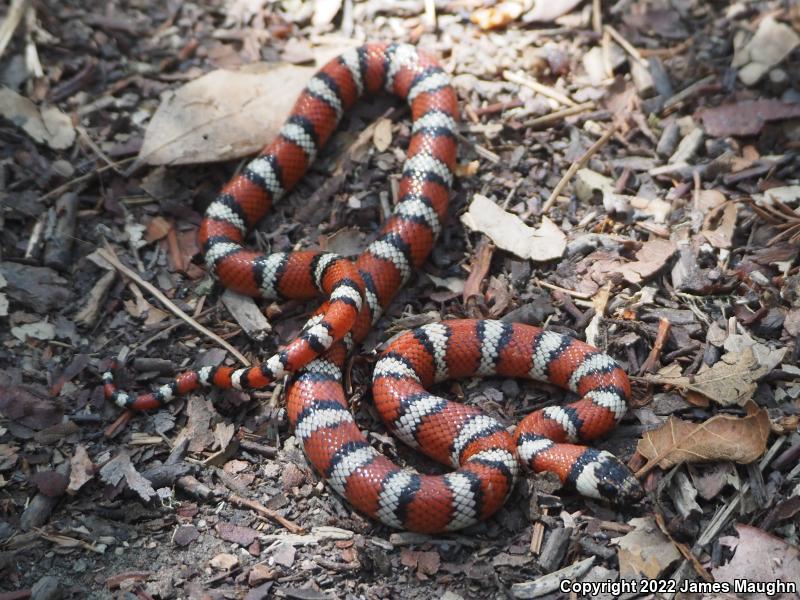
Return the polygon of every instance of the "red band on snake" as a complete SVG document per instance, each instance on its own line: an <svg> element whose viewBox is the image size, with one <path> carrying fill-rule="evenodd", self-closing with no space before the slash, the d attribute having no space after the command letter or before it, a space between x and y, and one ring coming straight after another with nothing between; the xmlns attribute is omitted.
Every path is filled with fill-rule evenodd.
<svg viewBox="0 0 800 600"><path fill-rule="evenodd" d="M550 470L582 494L624 503L638 500L644 493L630 471L611 454L569 443L596 439L611 430L626 411L630 388L627 377L611 358L572 338L528 326L491 321L449 321L420 328L396 338L376 364L373 387L375 403L388 427L407 443L457 470L446 475L428 476L401 469L371 447L351 416L342 386L342 365L352 344L360 342L400 288L425 261L445 220L456 157L457 99L446 74L433 58L409 45L372 43L349 51L330 62L310 80L276 139L224 188L208 208L199 235L208 269L227 287L249 295L271 298L308 298L323 294L328 299L304 327L300 336L260 365L248 368L208 367L185 373L153 392L134 397L115 388L111 374L104 374L106 395L122 407L147 410L208 384L221 388L258 389L291 374L287 395L287 412L312 466L360 511L393 527L429 532L459 529L491 516L503 503L513 487L520 461L535 471ZM354 263L332 254L312 251L262 255L244 248L244 237L274 203L297 183L337 126L341 116L361 95L384 90L408 101L413 121L412 135L399 186L399 201L377 238ZM549 407L530 414L512 437L500 423L476 409L434 397L425 388L442 379L492 374L548 381L580 394L581 400L563 407Z"/></svg>

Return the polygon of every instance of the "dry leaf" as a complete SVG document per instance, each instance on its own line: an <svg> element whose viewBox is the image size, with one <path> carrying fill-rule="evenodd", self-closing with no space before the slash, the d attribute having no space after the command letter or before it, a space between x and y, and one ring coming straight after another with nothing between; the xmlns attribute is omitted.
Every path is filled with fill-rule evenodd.
<svg viewBox="0 0 800 600"><path fill-rule="evenodd" d="M61 150L71 147L75 141L76 133L70 117L55 107L39 107L30 100L18 94L8 87L0 86L0 115L21 128L37 143L43 143L55 150Z"/></svg>
<svg viewBox="0 0 800 600"><path fill-rule="evenodd" d="M148 243L162 239L167 236L171 229L173 229L173 224L162 216L157 216L150 220L146 227L144 238Z"/></svg>
<svg viewBox="0 0 800 600"><path fill-rule="evenodd" d="M787 103L771 99L749 100L701 109L698 113L706 132L713 137L744 136L757 135L767 122L800 117L800 104Z"/></svg>
<svg viewBox="0 0 800 600"><path fill-rule="evenodd" d="M111 485L115 486L124 478L128 488L137 493L143 500L148 501L155 495L155 491L148 480L138 473L131 462L128 453L123 450L113 459L108 462L100 469L99 473L102 480Z"/></svg>
<svg viewBox="0 0 800 600"><path fill-rule="evenodd" d="M719 460L728 460L743 464L752 462L764 454L770 430L770 420L767 412L751 402L746 405L748 415L742 418L725 415L717 415L701 423L688 422L672 416L658 429L646 432L637 445L637 451L649 461L638 473L648 472L656 464L662 469L668 469L677 464L687 463L711 462Z"/></svg>
<svg viewBox="0 0 800 600"><path fill-rule="evenodd" d="M604 209L609 213L628 213L631 197L615 192L615 182L609 178L588 168L582 168L576 174L574 188L576 196L583 202L590 202L596 190L602 194Z"/></svg>
<svg viewBox="0 0 800 600"><path fill-rule="evenodd" d="M738 207L736 203L727 203L719 210L713 211L707 215L701 233L708 241L713 246L717 248L731 248L734 231L738 215Z"/></svg>
<svg viewBox="0 0 800 600"><path fill-rule="evenodd" d="M237 565L239 561L235 555L228 553L220 553L212 558L208 563L215 569L226 571L231 569Z"/></svg>
<svg viewBox="0 0 800 600"><path fill-rule="evenodd" d="M680 553L673 543L659 530L652 518L636 518L629 522L636 528L624 536L616 540L619 550L620 577L624 579L639 579L643 577L650 579L656 579L669 569L676 562L681 559Z"/></svg>
<svg viewBox="0 0 800 600"><path fill-rule="evenodd" d="M655 274L666 265L667 261L672 257L677 250L677 245L672 241L657 238L643 243L641 248L636 254L637 261L628 262L620 266L618 270L627 281L637 285Z"/></svg>
<svg viewBox="0 0 800 600"><path fill-rule="evenodd" d="M478 172L480 164L478 160L474 160L467 163L459 163L456 165L455 172L456 175L459 179L467 177L471 177L475 176Z"/></svg>
<svg viewBox="0 0 800 600"><path fill-rule="evenodd" d="M523 5L517 2L502 2L492 7L481 8L473 12L470 18L471 22L477 25L483 30L489 30L502 27L510 23L519 18L523 11Z"/></svg>
<svg viewBox="0 0 800 600"><path fill-rule="evenodd" d="M82 486L93 478L94 474L94 465L88 455L86 448L82 445L78 444L75 449L75 453L70 460L70 478L67 490L68 494L75 494Z"/></svg>
<svg viewBox="0 0 800 600"><path fill-rule="evenodd" d="M548 217L542 217L542 224L537 228L529 227L517 216L505 211L485 196L476 193L467 212L460 219L470 229L484 233L500 248L525 259L544 262L561 257L566 247L566 236Z"/></svg>
<svg viewBox="0 0 800 600"><path fill-rule="evenodd" d="M779 348L772 348L764 344L759 343L745 333L743 334L731 334L726 337L722 345L726 351L738 354L744 352L748 349L751 350L758 364L769 372L778 366L783 360L789 349L787 347Z"/></svg>
<svg viewBox="0 0 800 600"><path fill-rule="evenodd" d="M377 122L373 132L373 143L375 147L379 152L383 152L390 146L392 139L392 133L391 128L392 124L390 119L386 118L382 118Z"/></svg>
<svg viewBox="0 0 800 600"><path fill-rule="evenodd" d="M581 0L536 0L534 8L525 15L525 22L545 22L552 21L570 11L579 4Z"/></svg>
<svg viewBox="0 0 800 600"><path fill-rule="evenodd" d="M729 563L712 569L715 581L728 583L739 598L752 589L735 589L736 584L756 582L780 582L793 583L800 590L800 551L794 546L781 539L749 525L735 524L739 537L733 557ZM768 596L772 600L786 600L798 598L795 593L779 594ZM759 594L758 596L746 596L766 598L767 596Z"/></svg>
<svg viewBox="0 0 800 600"><path fill-rule="evenodd" d="M331 23L338 13L342 6L342 0L314 0L314 10L312 18L312 23L314 27L322 27Z"/></svg>
<svg viewBox="0 0 800 600"><path fill-rule="evenodd" d="M700 394L724 406L743 406L751 400L757 386L756 381L770 370L767 366L759 364L751 348L746 347L739 353L727 352L719 361L709 368L691 377L687 377L663 370L653 376L647 377L648 381L658 384L671 385L685 393L692 392Z"/></svg>
<svg viewBox="0 0 800 600"><path fill-rule="evenodd" d="M293 107L295 100L316 69L291 65L281 65L271 68L265 62L239 71L218 70L203 76L166 95L149 123L137 162L156 165L198 163L227 160L254 154L274 138Z"/></svg>

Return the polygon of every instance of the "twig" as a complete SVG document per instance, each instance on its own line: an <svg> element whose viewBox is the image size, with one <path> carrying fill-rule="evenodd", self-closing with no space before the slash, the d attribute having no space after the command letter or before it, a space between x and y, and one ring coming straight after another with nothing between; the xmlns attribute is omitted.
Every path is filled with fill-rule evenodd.
<svg viewBox="0 0 800 600"><path fill-rule="evenodd" d="M251 509L277 522L286 529L292 533L298 534L304 532L303 528L292 522L273 510L268 508L257 502L231 493L228 499L231 503Z"/></svg>
<svg viewBox="0 0 800 600"><path fill-rule="evenodd" d="M206 328L184 312L170 300L157 288L145 280L137 273L120 262L109 244L105 241L104 248L98 249L98 254L124 275L134 281L139 285L147 290L161 302L165 307L192 327L221 346L233 355L245 366L250 366L250 361L239 352L231 345L216 334Z"/></svg>
<svg viewBox="0 0 800 600"><path fill-rule="evenodd" d="M579 160L573 163L556 186L548 199L542 207L542 213L546 213L551 208L562 191L577 172L586 165L591 157L601 148L605 145L616 132L616 127L613 126L600 137L586 152Z"/></svg>
<svg viewBox="0 0 800 600"><path fill-rule="evenodd" d="M424 13L424 17L425 25L432 30L436 30L437 26L437 18L435 0L425 0L424 3L425 12Z"/></svg>
<svg viewBox="0 0 800 600"><path fill-rule="evenodd" d="M68 181L41 196L39 199L42 203L48 201L52 198L59 196L74 186L90 179L97 175L113 168L115 171L117 166L118 167L133 161L136 157L130 157L115 163L115 166L107 165L104 166Z"/></svg>
<svg viewBox="0 0 800 600"><path fill-rule="evenodd" d="M681 53L693 45L693 40L690 38L674 46L666 48L643 48L638 50L640 54L643 58L656 57L661 57L668 58Z"/></svg>
<svg viewBox="0 0 800 600"><path fill-rule="evenodd" d="M593 0L592 7L592 16L593 28L594 32L600 35L603 29L602 15L601 0Z"/></svg>
<svg viewBox="0 0 800 600"><path fill-rule="evenodd" d="M666 114L671 109L698 92L702 88L710 84L716 80L716 75L710 75L691 84L687 87L677 93L667 100L666 100L662 109L662 113Z"/></svg>
<svg viewBox="0 0 800 600"><path fill-rule="evenodd" d="M587 102L567 108L558 110L542 116L531 119L522 123L524 127L536 127L548 125L553 122L561 120L563 118L584 112L595 108L595 104L592 102Z"/></svg>
<svg viewBox="0 0 800 600"><path fill-rule="evenodd" d="M495 153L471 140L459 133L455 133L460 142L464 143L472 147L477 154L495 164L501 161L501 157Z"/></svg>
<svg viewBox="0 0 800 600"><path fill-rule="evenodd" d="M33 32L36 26L36 8L32 5L27 8L25 15L25 48L24 55L27 72L35 78L40 79L44 76L44 72L33 36Z"/></svg>
<svg viewBox="0 0 800 600"><path fill-rule="evenodd" d="M658 330L654 344L648 357L642 365L639 371L639 376L654 370L655 366L658 361L670 330L670 323L668 319L662 317L659 321L659 325Z"/></svg>
<svg viewBox="0 0 800 600"><path fill-rule="evenodd" d="M103 151L100 147L89 135L83 127L79 125L75 128L79 136L102 161L109 167L121 175L122 171L119 169L118 164L111 160Z"/></svg>
<svg viewBox="0 0 800 600"><path fill-rule="evenodd" d="M613 78L613 65L611 57L611 37L608 31L605 30L602 32L601 43L604 73L607 78Z"/></svg>
<svg viewBox="0 0 800 600"><path fill-rule="evenodd" d="M571 290L541 280L535 279L534 280L535 283L545 288L560 292L573 297L584 300L588 300L592 298L592 295Z"/></svg>
<svg viewBox="0 0 800 600"><path fill-rule="evenodd" d="M527 87L540 94L550 98L566 106L575 106L579 104L566 95L548 86L542 84L527 76L518 74L508 70L503 72L503 77L510 82Z"/></svg>
<svg viewBox="0 0 800 600"><path fill-rule="evenodd" d="M604 31L608 33L630 56L644 67L648 69L648 63L641 55L637 49L629 42L611 25L604 25Z"/></svg>
<svg viewBox="0 0 800 600"><path fill-rule="evenodd" d="M533 526L532 534L529 549L530 552L538 556L541 550L544 537L545 527L541 521L537 521Z"/></svg>
<svg viewBox="0 0 800 600"><path fill-rule="evenodd" d="M0 56L1 58L16 29L25 14L30 3L30 0L12 0L7 14L0 28Z"/></svg>
<svg viewBox="0 0 800 600"><path fill-rule="evenodd" d="M479 108L473 108L474 114L479 117L507 110L524 106L524 102L518 99L513 100L502 102L495 102Z"/></svg>

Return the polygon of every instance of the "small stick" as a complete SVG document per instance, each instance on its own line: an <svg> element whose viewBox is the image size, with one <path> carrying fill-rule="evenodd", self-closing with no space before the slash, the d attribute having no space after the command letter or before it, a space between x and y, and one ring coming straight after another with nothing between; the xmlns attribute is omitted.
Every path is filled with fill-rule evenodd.
<svg viewBox="0 0 800 600"><path fill-rule="evenodd" d="M595 108L595 104L592 102L587 102L578 105L552 112L542 116L531 119L522 123L524 127L536 127L550 124L563 118L584 112Z"/></svg>
<svg viewBox="0 0 800 600"><path fill-rule="evenodd" d="M524 102L518 99L509 101L492 103L480 108L473 108L474 114L479 117L515 108L523 107Z"/></svg>
<svg viewBox="0 0 800 600"><path fill-rule="evenodd" d="M476 251L470 266L470 273L464 286L462 298L465 306L470 306L475 302L474 297L481 298L481 284L488 273L494 248L487 238L482 237L478 244Z"/></svg>
<svg viewBox="0 0 800 600"><path fill-rule="evenodd" d="M119 169L118 164L110 159L103 151L100 147L89 135L83 127L79 125L75 129L79 136L90 148L107 166L115 171L122 176L122 171Z"/></svg>
<svg viewBox="0 0 800 600"><path fill-rule="evenodd" d="M78 177L75 178L42 195L39 199L42 202L48 201L52 198L59 196L77 184L82 183L105 171L112 169L111 165L105 165ZM135 160L135 157L130 157L114 163L117 167L126 164Z"/></svg>
<svg viewBox="0 0 800 600"><path fill-rule="evenodd" d="M643 58L654 57L663 57L668 58L681 53L693 45L693 40L690 38L678 44L678 45L666 48L653 48L655 49L643 48L638 50L640 54Z"/></svg>
<svg viewBox="0 0 800 600"><path fill-rule="evenodd" d="M424 21L426 26L431 29L435 31L437 27L437 17L435 0L425 0L424 3L425 12L424 13Z"/></svg>
<svg viewBox="0 0 800 600"><path fill-rule="evenodd" d="M629 42L611 25L605 25L604 29L627 53L644 67L648 68L648 63L644 59L636 48Z"/></svg>
<svg viewBox="0 0 800 600"><path fill-rule="evenodd" d="M662 317L659 321L659 325L657 335L652 349L648 357L642 365L639 371L639 375L643 375L645 373L653 372L659 359L670 330L671 325L668 319Z"/></svg>
<svg viewBox="0 0 800 600"><path fill-rule="evenodd" d="M608 31L603 31L601 40L603 63L605 74L607 78L613 78L613 65L611 59L611 37Z"/></svg>
<svg viewBox="0 0 800 600"><path fill-rule="evenodd" d="M593 0L592 7L592 13L593 29L599 36L602 32L603 24L602 19L601 0Z"/></svg>
<svg viewBox="0 0 800 600"><path fill-rule="evenodd" d="M704 87L713 83L716 79L716 75L710 75L689 85L689 86L678 92L666 101L662 109L662 113L666 114L670 110L682 102L700 91Z"/></svg>
<svg viewBox="0 0 800 600"><path fill-rule="evenodd" d="M131 279L147 290L161 302L165 307L192 327L221 346L233 355L245 366L250 366L250 361L231 345L216 334L206 328L184 312L170 300L157 288L145 280L134 271L120 262L110 245L105 241L105 247L98 250L99 254L125 276Z"/></svg>
<svg viewBox="0 0 800 600"><path fill-rule="evenodd" d="M12 0L11 5L5 18L0 28L0 56L1 58L16 29L25 14L30 3L30 0Z"/></svg>
<svg viewBox="0 0 800 600"><path fill-rule="evenodd" d="M579 160L573 163L556 186L548 199L543 206L541 212L546 213L551 208L562 191L577 172L586 165L591 157L601 148L605 145L616 132L616 127L612 126L609 130L604 133L586 152Z"/></svg>
<svg viewBox="0 0 800 600"><path fill-rule="evenodd" d="M292 533L298 534L304 531L300 526L282 516L275 511L270 509L255 501L233 494L227 498L231 503L251 509L277 522L286 529Z"/></svg>
<svg viewBox="0 0 800 600"><path fill-rule="evenodd" d="M546 86L527 76L518 74L506 69L503 73L503 77L510 82L527 87L540 94L550 98L566 106L575 106L579 104L566 95L548 86Z"/></svg>
<svg viewBox="0 0 800 600"><path fill-rule="evenodd" d="M590 300L592 297L592 295L567 289L545 281L534 279L535 283L545 288L560 292L573 297L584 300Z"/></svg>
<svg viewBox="0 0 800 600"><path fill-rule="evenodd" d="M531 541L529 547L530 552L538 556L541 551L545 528L541 521L537 521L533 526Z"/></svg>

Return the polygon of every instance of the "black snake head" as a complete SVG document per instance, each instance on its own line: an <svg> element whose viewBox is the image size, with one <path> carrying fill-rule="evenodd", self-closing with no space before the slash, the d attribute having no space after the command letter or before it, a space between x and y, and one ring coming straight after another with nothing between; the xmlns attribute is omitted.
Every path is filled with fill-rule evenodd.
<svg viewBox="0 0 800 600"><path fill-rule="evenodd" d="M621 506L638 503L645 495L642 486L627 466L613 455L607 452L589 448L574 466L569 478L578 492L586 496L608 501Z"/></svg>

